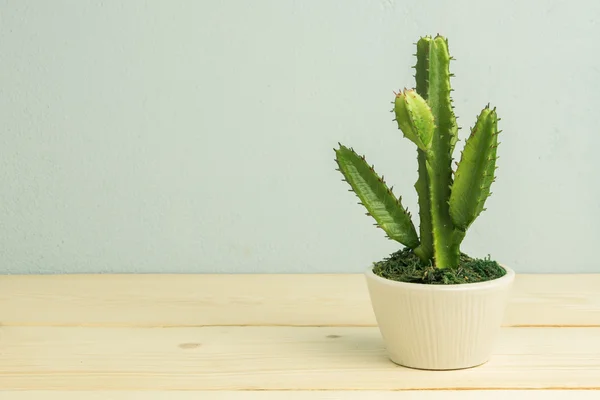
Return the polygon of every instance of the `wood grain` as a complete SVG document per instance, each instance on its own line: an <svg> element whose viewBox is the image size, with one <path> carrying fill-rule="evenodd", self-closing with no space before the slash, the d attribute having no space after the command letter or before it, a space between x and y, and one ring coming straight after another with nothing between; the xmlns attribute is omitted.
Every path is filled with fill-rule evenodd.
<svg viewBox="0 0 600 400"><path fill-rule="evenodd" d="M500 391L496 392L484 391L425 391L403 392L361 391L303 391L299 392L279 391L241 391L237 392L225 391L189 391L185 392L169 391L147 392L139 391L135 392L129 391L95 392L83 391L10 391L0 393L3 400L147 400L289 400L431 400L504 400L508 399L547 400L598 400L600 392L571 390L561 391Z"/></svg>
<svg viewBox="0 0 600 400"><path fill-rule="evenodd" d="M7 326L15 325L46 326L108 326L123 327L233 325L276 326L376 326L363 275L357 274L325 275L80 275L0 276L0 324ZM600 326L600 274L585 275L517 275L511 301L506 313L504 326Z"/></svg>
<svg viewBox="0 0 600 400"><path fill-rule="evenodd" d="M396 366L387 359L377 327L234 327L170 328L22 327L3 327L0 331L0 389L5 390L192 390L383 390L450 389L600 389L600 328L503 328L493 359L484 366L467 370L438 372L414 370Z"/></svg>

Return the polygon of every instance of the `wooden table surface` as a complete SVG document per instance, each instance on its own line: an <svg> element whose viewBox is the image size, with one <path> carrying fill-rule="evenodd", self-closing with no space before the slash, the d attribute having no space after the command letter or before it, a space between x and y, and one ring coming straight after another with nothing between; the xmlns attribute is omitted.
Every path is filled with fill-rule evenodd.
<svg viewBox="0 0 600 400"><path fill-rule="evenodd" d="M153 399L231 399L272 400L337 399L408 400L525 398L530 399L600 399L600 275L518 275L500 337L492 359L483 366L468 370L436 372L414 370L397 366L387 359L371 308L363 275L88 275L0 276L0 400L53 399Z"/></svg>

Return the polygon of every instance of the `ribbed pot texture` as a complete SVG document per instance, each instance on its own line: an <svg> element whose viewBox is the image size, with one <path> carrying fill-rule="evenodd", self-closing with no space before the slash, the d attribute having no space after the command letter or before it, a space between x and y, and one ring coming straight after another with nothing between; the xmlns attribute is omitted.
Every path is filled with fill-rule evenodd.
<svg viewBox="0 0 600 400"><path fill-rule="evenodd" d="M438 285L406 283L389 280L375 275L370 267L365 273L374 313L390 359L400 365L413 368L435 370L463 369L480 365L488 361L492 353L494 344L502 323L510 291L515 275L513 270L503 266L507 272L502 278L478 283L454 285Z"/></svg>

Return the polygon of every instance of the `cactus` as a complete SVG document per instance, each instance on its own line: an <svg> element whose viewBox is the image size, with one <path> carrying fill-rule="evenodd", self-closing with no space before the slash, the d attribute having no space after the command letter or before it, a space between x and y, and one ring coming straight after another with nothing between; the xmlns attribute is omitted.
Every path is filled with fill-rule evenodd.
<svg viewBox="0 0 600 400"><path fill-rule="evenodd" d="M484 209L485 201L491 195L490 188L495 176L498 141L498 119L495 108L490 108L489 104L481 111L467 139L455 174L452 170L453 152L458 139L458 127L452 104L449 66L452 59L449 54L447 39L439 35L434 37L428 36L420 38L417 43L415 89L406 89L395 94L394 106L395 120L404 137L417 146L418 178L414 186L418 195L420 227L418 236L410 214L402 205L401 199L394 196L391 190L368 163L352 149L340 144L338 149L334 149L339 170L369 213L389 238L397 241L413 251L422 261L441 269L458 267L460 260L460 246L469 227Z"/></svg>

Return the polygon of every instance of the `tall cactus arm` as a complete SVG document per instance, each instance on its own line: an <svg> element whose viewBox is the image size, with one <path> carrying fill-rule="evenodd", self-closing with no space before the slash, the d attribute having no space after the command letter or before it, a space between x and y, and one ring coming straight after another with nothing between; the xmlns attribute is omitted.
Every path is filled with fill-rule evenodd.
<svg viewBox="0 0 600 400"><path fill-rule="evenodd" d="M453 146L455 139L456 121L453 113L450 95L451 89L449 67L450 59L447 42L442 36L437 36L433 39L421 39L429 42L428 62L427 101L435 118L436 128L434 132L430 149L426 152L426 166L428 171L433 233L434 260L437 268L454 268L458 266L460 251L453 238L454 234L454 228L449 211L449 201L452 182L452 171L451 167Z"/></svg>
<svg viewBox="0 0 600 400"><path fill-rule="evenodd" d="M433 260L434 256L433 249L433 231L431 209L430 184L426 164L426 153L421 149L417 149L418 169L418 178L414 186L418 195L419 215L420 225L419 229L420 245L415 251L422 260ZM429 55L431 38L426 37L420 39L417 44L415 72L416 90L419 95L426 100L428 96Z"/></svg>
<svg viewBox="0 0 600 400"><path fill-rule="evenodd" d="M377 175L373 167L368 165L364 157L359 155L352 149L340 144L338 149L334 149L336 154L336 161L339 167L339 171L344 175L345 179L359 198L362 204L368 211L367 215L372 216L380 227L385 231L388 237L399 242L412 249L416 248L420 243L414 226L412 222L410 214L401 204L401 199L395 197L382 178Z"/></svg>
<svg viewBox="0 0 600 400"><path fill-rule="evenodd" d="M415 67L415 72L416 90L418 94L426 100L428 96L429 57L430 47L432 39L428 36L422 38L416 43L417 49L417 54L416 52L417 61Z"/></svg>
<svg viewBox="0 0 600 400"><path fill-rule="evenodd" d="M461 159L456 172L450 199L450 212L454 225L465 232L483 210L486 199L490 196L490 187L495 178L494 174L496 167L496 154L498 143L497 115L495 109L490 109L488 105L479 115L470 135L465 144Z"/></svg>

